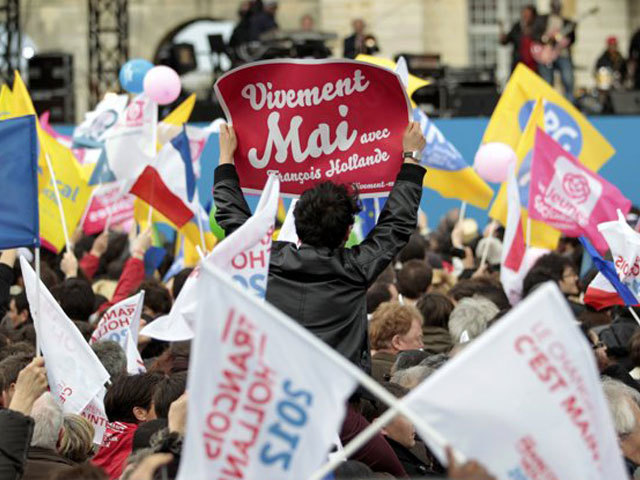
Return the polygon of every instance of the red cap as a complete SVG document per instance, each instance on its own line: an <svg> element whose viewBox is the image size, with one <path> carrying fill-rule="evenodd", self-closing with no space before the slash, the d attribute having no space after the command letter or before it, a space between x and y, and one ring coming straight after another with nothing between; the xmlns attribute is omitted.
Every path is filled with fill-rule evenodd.
<svg viewBox="0 0 640 480"><path fill-rule="evenodd" d="M618 44L617 37L613 36L609 36L607 39L607 45L616 45Z"/></svg>

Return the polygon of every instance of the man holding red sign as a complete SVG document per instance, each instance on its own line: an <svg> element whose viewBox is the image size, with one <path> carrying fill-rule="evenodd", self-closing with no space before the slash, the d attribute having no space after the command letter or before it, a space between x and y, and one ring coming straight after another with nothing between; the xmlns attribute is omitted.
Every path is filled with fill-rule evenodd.
<svg viewBox="0 0 640 480"><path fill-rule="evenodd" d="M302 244L298 247L294 243L275 241L272 246L266 299L366 371L370 371L370 357L367 331L366 290L404 246L417 226L417 213L421 198L425 169L416 162L426 144L419 125L413 121L407 126L402 139L403 163L395 179L395 183L376 226L359 246L348 249L344 248L356 215L360 209L357 192L350 186L329 181L320 183L302 193L294 211L296 231ZM228 236L252 215L241 190L239 177L234 164L234 154L239 144L233 127L222 125L220 131L220 164L215 171L214 188L214 199L217 210L215 217Z"/></svg>

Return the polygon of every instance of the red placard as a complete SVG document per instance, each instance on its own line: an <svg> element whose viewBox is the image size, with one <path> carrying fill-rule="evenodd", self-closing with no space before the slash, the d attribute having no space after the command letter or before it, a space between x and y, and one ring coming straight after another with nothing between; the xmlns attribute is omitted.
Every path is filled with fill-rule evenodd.
<svg viewBox="0 0 640 480"><path fill-rule="evenodd" d="M269 174L277 174L281 182L281 193L295 197L322 180L355 184L363 197L384 195L391 190L396 175L402 163L402 136L410 117L409 101L400 79L394 72L374 65L348 60L275 60L252 63L238 68L221 77L215 84L216 93L229 122L233 124L238 140L235 162L242 188L249 193L260 192L265 185Z"/></svg>

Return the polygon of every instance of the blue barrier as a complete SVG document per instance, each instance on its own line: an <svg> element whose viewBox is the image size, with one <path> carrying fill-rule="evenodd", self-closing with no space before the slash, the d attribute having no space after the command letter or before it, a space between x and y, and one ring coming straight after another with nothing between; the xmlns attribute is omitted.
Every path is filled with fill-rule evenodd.
<svg viewBox="0 0 640 480"><path fill-rule="evenodd" d="M640 150L637 146L635 135L640 135L640 116L612 116L608 117L594 117L590 119L594 125L610 142L617 151L613 158L598 172L619 188L635 205L640 205L640 189L637 184L640 174L635 162L640 160ZM438 119L434 121L442 132L458 149L471 165L489 118L455 118L453 119ZM425 189L423 195L421 206L428 216L430 228L435 228L440 218L449 210L460 206L460 201L442 198L438 193ZM212 182L213 162L205 173L200 184L202 204L208 204ZM217 165L218 150L217 136L209 141L203 153L206 158L214 158ZM467 209L467 216L475 218L482 227L487 221L487 212L470 206ZM71 135L72 127L66 126L55 126L57 130L66 135ZM257 205L257 197L248 198L252 210ZM492 186L497 192L497 185Z"/></svg>

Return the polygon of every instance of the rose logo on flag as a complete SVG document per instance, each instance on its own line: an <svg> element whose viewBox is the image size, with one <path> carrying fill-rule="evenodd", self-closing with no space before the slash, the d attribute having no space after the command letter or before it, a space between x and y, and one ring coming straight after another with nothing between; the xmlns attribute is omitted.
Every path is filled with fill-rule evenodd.
<svg viewBox="0 0 640 480"><path fill-rule="evenodd" d="M567 195L578 203L583 204L589 197L591 191L588 181L583 174L566 173L562 180L562 185L564 190Z"/></svg>

